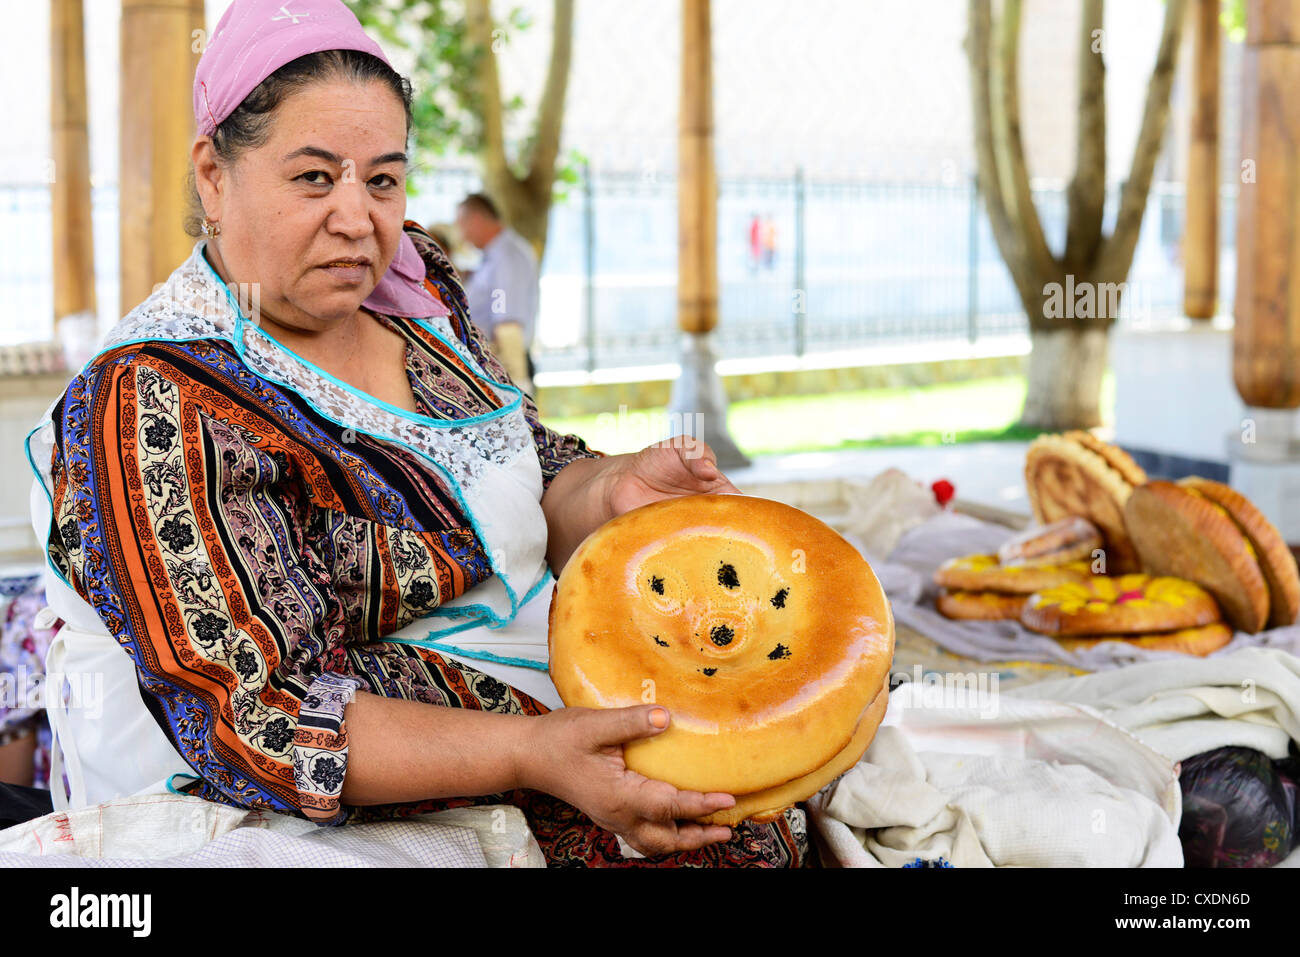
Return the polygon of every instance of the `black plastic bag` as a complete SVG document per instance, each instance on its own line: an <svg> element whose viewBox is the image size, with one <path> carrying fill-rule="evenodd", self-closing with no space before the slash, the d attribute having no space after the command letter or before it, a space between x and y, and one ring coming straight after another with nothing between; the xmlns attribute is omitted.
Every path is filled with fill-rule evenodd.
<svg viewBox="0 0 1300 957"><path fill-rule="evenodd" d="M1182 762L1180 781L1183 794L1183 810L1179 833L1187 867L1268 867L1286 858L1293 849L1297 827L1297 782L1285 772L1292 770L1292 763L1275 762L1259 751L1240 747L1227 747L1197 755Z"/></svg>

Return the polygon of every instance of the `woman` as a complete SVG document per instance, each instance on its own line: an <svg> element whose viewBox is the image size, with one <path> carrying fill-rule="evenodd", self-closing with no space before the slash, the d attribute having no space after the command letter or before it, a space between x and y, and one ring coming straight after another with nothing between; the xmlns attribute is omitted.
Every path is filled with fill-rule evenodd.
<svg viewBox="0 0 1300 957"><path fill-rule="evenodd" d="M801 864L809 852L801 811L768 824L705 828L689 820L734 803L731 795L684 792L625 770L621 743L660 732L671 719L665 708L561 709L545 673L545 609L553 579L582 538L613 516L662 497L734 490L702 442L661 443L634 455L604 456L546 428L475 332L454 269L425 232L403 216L411 90L339 0L294 0L291 17L279 0L236 0L221 20L196 72L193 166L206 237L156 293L126 316L33 435L31 454L48 496L51 605L66 622L51 653L51 670L107 673L103 720L97 725L75 710L51 710L82 803L189 780L188 791L214 801L303 815L324 825L391 817L465 804L511 802L522 807L549 861L556 864ZM626 860L615 835L651 860Z"/></svg>

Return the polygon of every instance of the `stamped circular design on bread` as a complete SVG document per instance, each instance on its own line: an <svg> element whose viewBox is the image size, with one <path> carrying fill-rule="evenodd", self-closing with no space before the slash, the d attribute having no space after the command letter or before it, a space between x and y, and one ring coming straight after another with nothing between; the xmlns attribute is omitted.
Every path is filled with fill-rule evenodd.
<svg viewBox="0 0 1300 957"><path fill-rule="evenodd" d="M1266 624L1269 616L1269 592L1265 576L1246 536L1224 507L1185 486L1157 479L1135 490L1125 508L1126 521L1146 571L1154 574L1178 576L1195 582L1214 595L1222 608L1225 619L1239 630L1257 634Z"/></svg>
<svg viewBox="0 0 1300 957"><path fill-rule="evenodd" d="M1042 589L1070 581L1081 581L1091 577L1091 567L1087 561L1070 562L1061 565L1035 564L1001 565L996 555L980 554L950 559L941 564L934 574L934 583L949 590L976 591L997 591L1021 594L1029 594Z"/></svg>
<svg viewBox="0 0 1300 957"><path fill-rule="evenodd" d="M624 745L624 758L629 769L683 789L728 792L740 799L812 777L859 740L869 741L880 718L872 708L886 681L895 641L890 606L871 568L855 548L830 527L802 511L774 501L736 494L709 494L668 499L627 512L597 529L577 549L559 576L552 605L549 637L551 678L566 706L612 708L659 702L671 712L671 723L663 733ZM811 795L811 791L791 798L782 807Z"/></svg>
<svg viewBox="0 0 1300 957"><path fill-rule="evenodd" d="M1259 565L1268 587L1270 608L1267 625L1271 628L1294 624L1300 614L1300 576L1295 559L1279 531L1253 503L1228 485L1192 475L1179 481L1179 485L1200 495L1223 508L1244 534Z"/></svg>
<svg viewBox="0 0 1300 957"><path fill-rule="evenodd" d="M941 589L936 599L936 609L947 618L959 620L1000 620L1017 619L1023 607L1026 596L1022 594L1013 594L990 591L973 591Z"/></svg>
<svg viewBox="0 0 1300 957"><path fill-rule="evenodd" d="M1063 648L1073 651L1087 650L1096 647L1104 642L1120 642L1126 645L1157 651L1167 651L1196 656L1206 656L1222 648L1232 641L1233 630L1222 622L1169 632L1140 635L1107 635L1085 638L1073 638L1063 637L1056 639Z"/></svg>
<svg viewBox="0 0 1300 957"><path fill-rule="evenodd" d="M1118 577L1095 576L1085 583L1068 583L1029 595L1021 614L1021 621L1028 629L1051 635L1095 635L1163 632L1211 624L1222 619L1213 595L1192 582L1177 578L1132 574Z"/></svg>
<svg viewBox="0 0 1300 957"><path fill-rule="evenodd" d="M1025 473L1026 487L1031 509L1037 522L1043 526L1070 516L1085 517L1101 531L1104 541L1107 574L1123 574L1141 570L1137 553L1126 528L1124 508L1133 486L1122 471L1115 468L1107 458L1076 440L1060 435L1041 435L1031 443L1026 453Z"/></svg>

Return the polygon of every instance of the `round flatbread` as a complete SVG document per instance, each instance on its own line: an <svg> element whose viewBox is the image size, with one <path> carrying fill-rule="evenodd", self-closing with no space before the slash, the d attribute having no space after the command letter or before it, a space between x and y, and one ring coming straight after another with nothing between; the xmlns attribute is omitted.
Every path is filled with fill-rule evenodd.
<svg viewBox="0 0 1300 957"><path fill-rule="evenodd" d="M1295 624L1300 613L1300 571L1289 547L1278 530L1256 506L1229 485L1194 476L1180 480L1179 485L1202 496L1223 508L1246 537L1263 574L1268 588L1270 609L1267 624L1271 628Z"/></svg>
<svg viewBox="0 0 1300 957"><path fill-rule="evenodd" d="M1210 624L1222 619L1213 596L1194 583L1179 578L1133 574L1118 577L1094 576L1086 582L1071 582L1030 595L1021 614L1021 623L1032 630L1051 635L1095 635L1164 632Z"/></svg>
<svg viewBox="0 0 1300 957"><path fill-rule="evenodd" d="M1081 581L1091 577L1091 567L1087 561L1076 561L1059 565L1037 564L1001 565L995 554L977 554L950 559L942 564L934 573L934 583L950 590L973 591L995 591L1019 594L1029 594L1045 588L1071 581Z"/></svg>
<svg viewBox="0 0 1300 957"><path fill-rule="evenodd" d="M1093 523L1104 537L1105 574L1121 574L1140 571L1138 556L1125 525L1124 507L1134 486L1126 476L1137 473L1116 469L1108 458L1077 440L1061 435L1041 435L1031 443L1026 453L1025 476L1027 492L1034 517L1042 526L1072 516L1082 517Z"/></svg>
<svg viewBox="0 0 1300 957"><path fill-rule="evenodd" d="M1102 440L1085 430L1070 430L1063 433L1064 437L1081 445L1099 455L1134 488L1148 482L1147 474L1126 451Z"/></svg>
<svg viewBox="0 0 1300 957"><path fill-rule="evenodd" d="M1267 624L1269 613L1269 589L1251 543L1223 506L1190 488L1159 479L1134 490L1125 508L1126 521L1146 571L1154 574L1175 576L1193 581L1215 595L1228 622L1240 630L1255 634Z"/></svg>
<svg viewBox="0 0 1300 957"><path fill-rule="evenodd" d="M1043 526L1035 526L1014 536L999 547L997 557L1002 565L1034 564L1062 564L1074 561L1091 561L1096 551L1103 547L1103 539L1099 530L1089 520L1076 516L1070 516Z"/></svg>
<svg viewBox="0 0 1300 957"><path fill-rule="evenodd" d="M1062 637L1057 639L1063 648L1073 651L1092 649L1104 642L1117 642L1154 651L1167 651L1202 657L1219 650L1232 641L1233 630L1222 622L1170 632L1141 635L1107 635L1085 638Z"/></svg>
<svg viewBox="0 0 1300 957"><path fill-rule="evenodd" d="M780 815L788 808L821 790L860 761L870 745L887 709L889 690L887 685L880 690L858 725L849 743L826 764L804 776L778 786L755 793L736 796L736 804L730 808L696 820L700 823L733 826L748 818L758 821L770 820Z"/></svg>
<svg viewBox="0 0 1300 957"><path fill-rule="evenodd" d="M1026 595L984 591L969 591L941 589L936 599L936 609L947 618L959 620L999 620L1018 619L1025 600Z"/></svg>
<svg viewBox="0 0 1300 957"><path fill-rule="evenodd" d="M875 731L861 727L886 682L894 644L894 625L888 601L869 565L848 541L816 518L782 503L738 494L712 494L667 499L620 515L590 535L569 560L557 582L550 623L550 674L563 702L570 706L613 708L653 702L665 705L673 719L665 732L624 746L624 759L629 769L683 789L750 795L801 780L811 785L815 773ZM808 797L812 792L786 799L785 804Z"/></svg>

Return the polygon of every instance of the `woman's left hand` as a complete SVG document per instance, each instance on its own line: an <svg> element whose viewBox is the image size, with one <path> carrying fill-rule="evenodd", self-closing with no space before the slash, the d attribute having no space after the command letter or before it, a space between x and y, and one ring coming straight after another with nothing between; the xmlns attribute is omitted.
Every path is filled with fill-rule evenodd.
<svg viewBox="0 0 1300 957"><path fill-rule="evenodd" d="M625 456L602 476L606 515L613 517L641 506L672 497L708 493L736 493L740 492L719 469L714 451L703 441L687 435L676 437L653 444L636 453Z"/></svg>

